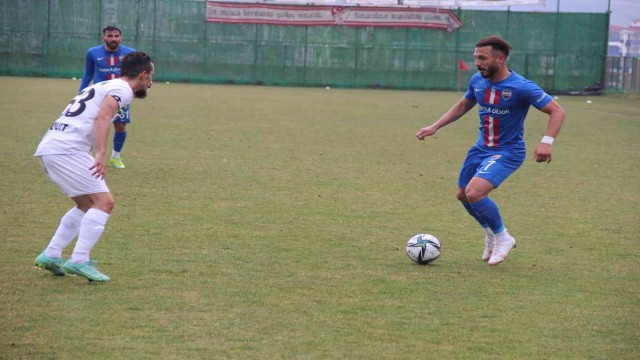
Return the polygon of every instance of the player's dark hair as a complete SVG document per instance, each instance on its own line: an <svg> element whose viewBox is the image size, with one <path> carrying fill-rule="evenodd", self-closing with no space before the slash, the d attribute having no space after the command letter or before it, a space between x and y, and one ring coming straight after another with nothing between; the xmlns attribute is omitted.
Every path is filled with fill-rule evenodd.
<svg viewBox="0 0 640 360"><path fill-rule="evenodd" d="M107 32L112 31L118 31L118 32L121 36L122 32L121 31L118 27L114 26L109 25L111 26L106 26L102 31L103 35L106 35Z"/></svg>
<svg viewBox="0 0 640 360"><path fill-rule="evenodd" d="M512 51L512 46L508 42L502 38L498 36L489 36L478 41L475 47L480 47L491 46L493 51L499 51L503 53L507 58L511 49Z"/></svg>
<svg viewBox="0 0 640 360"><path fill-rule="evenodd" d="M152 61L150 56L143 52L136 51L128 54L123 57L121 66L120 71L120 75L130 78L135 78L139 74L144 71L151 72L153 68Z"/></svg>

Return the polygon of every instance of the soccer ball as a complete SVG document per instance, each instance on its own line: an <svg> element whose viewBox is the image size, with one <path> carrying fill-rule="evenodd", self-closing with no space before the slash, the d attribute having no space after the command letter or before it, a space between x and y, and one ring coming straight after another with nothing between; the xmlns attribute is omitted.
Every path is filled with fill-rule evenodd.
<svg viewBox="0 0 640 360"><path fill-rule="evenodd" d="M428 264L436 260L440 255L441 246L439 240L435 237L429 234L418 234L409 239L406 246L407 255L416 263L424 265Z"/></svg>

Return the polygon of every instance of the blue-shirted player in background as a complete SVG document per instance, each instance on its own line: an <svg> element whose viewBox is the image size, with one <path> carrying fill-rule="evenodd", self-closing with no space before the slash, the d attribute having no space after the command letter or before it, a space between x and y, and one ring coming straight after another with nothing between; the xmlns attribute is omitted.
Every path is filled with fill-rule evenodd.
<svg viewBox="0 0 640 360"><path fill-rule="evenodd" d="M117 78L120 76L120 65L123 58L126 54L136 51L134 49L121 45L122 39L121 30L114 26L108 26L102 29L104 45L100 45L89 49L86 54L86 62L85 71L79 89L80 91L89 86L92 80L96 83ZM130 117L129 104L119 111L113 122L114 126L114 130L113 149L110 164L116 168L126 168L120 156L127 135L126 128L126 124L130 123Z"/></svg>
<svg viewBox="0 0 640 360"><path fill-rule="evenodd" d="M564 109L537 85L509 69L506 63L512 45L496 35L478 41L474 52L475 64L478 72L471 78L468 89L463 98L438 120L430 126L420 129L416 136L421 140L436 133L438 129L457 120L478 104L480 123L478 139L469 151L461 169L458 182L457 198L471 215L478 221L485 231L485 247L482 258L490 265L496 265L504 261L516 242L505 228L497 205L488 197L489 193L500 185L503 181L520 167L526 156L524 138L524 121L530 105L549 115L548 125L543 137L533 153L533 159L539 162L550 162L552 157L552 143L559 133L565 117Z"/></svg>

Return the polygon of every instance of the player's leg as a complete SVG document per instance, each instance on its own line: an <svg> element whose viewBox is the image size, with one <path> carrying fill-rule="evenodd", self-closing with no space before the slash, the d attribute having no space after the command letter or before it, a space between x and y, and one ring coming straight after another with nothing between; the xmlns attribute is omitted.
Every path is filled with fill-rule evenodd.
<svg viewBox="0 0 640 360"><path fill-rule="evenodd" d="M60 221L59 225L45 250L35 259L35 265L40 268L45 269L56 275L61 276L65 274L62 268L64 261L62 257L62 252L78 235L81 221L87 209L77 204L74 207L67 211ZM40 158L43 169L51 181L65 191L65 178L62 173L67 171L68 164L65 158L57 156L46 156Z"/></svg>
<svg viewBox="0 0 640 360"><path fill-rule="evenodd" d="M115 168L126 168L120 155L122 151L127 135L126 126L130 121L130 115L129 104L122 109L118 113L116 117L113 122L114 126L114 130L113 147L112 156L110 162Z"/></svg>
<svg viewBox="0 0 640 360"><path fill-rule="evenodd" d="M64 266L66 271L75 274L83 276L92 281L108 281L109 277L103 274L95 268L95 262L90 260L90 252L99 240L104 230L114 205L114 200L110 192L101 192L87 195L83 195L73 199L77 202L90 202L92 205L86 213L81 222L77 241L70 259Z"/></svg>
<svg viewBox="0 0 640 360"><path fill-rule="evenodd" d="M469 151L461 168L458 180L458 188L456 196L466 210L481 226L485 234L485 247L483 251L482 258L483 261L488 261L492 253L494 245L494 235L491 229L485 220L479 216L479 215L470 203L466 196L465 189L477 171L477 168L482 164L482 155L478 148L472 147Z"/></svg>
<svg viewBox="0 0 640 360"><path fill-rule="evenodd" d="M485 247L483 251L482 258L483 261L488 261L492 253L494 246L494 234L489 226L477 213L473 208L466 198L464 194L464 188L458 188L457 195L458 199L470 215L475 218L482 228L485 233Z"/></svg>
<svg viewBox="0 0 640 360"><path fill-rule="evenodd" d="M112 156L110 161L112 165L116 168L126 168L120 156L123 147L127 136L126 127L126 123L114 122L114 130L113 145Z"/></svg>
<svg viewBox="0 0 640 360"><path fill-rule="evenodd" d="M107 281L108 277L98 272L88 257L90 251L98 240L114 205L114 201L104 180L94 177L90 169L95 160L90 153L74 155L53 155L40 157L45 172L51 181L76 203L76 208L84 214L80 220L78 228L66 233L66 242L73 233L74 238L77 231L78 240L70 259L61 268L67 273L81 275L93 281ZM74 209L73 213L79 215Z"/></svg>
<svg viewBox="0 0 640 360"><path fill-rule="evenodd" d="M494 234L494 248L488 261L489 265L496 265L505 260L511 249L515 247L515 240L507 231L504 225L498 206L493 200L489 198L489 194L511 175L524 162L524 157L522 153L517 153L513 154L498 154L485 158L474 176L465 189L465 195L470 204L482 220L486 222Z"/></svg>
<svg viewBox="0 0 640 360"><path fill-rule="evenodd" d="M85 214L86 213L75 206L63 216L57 229L49 244L43 253L49 257L56 258L61 257L63 251L78 235L81 221Z"/></svg>
<svg viewBox="0 0 640 360"><path fill-rule="evenodd" d="M473 177L464 190L464 193L469 205L483 222L486 223L491 230L496 235L504 230L503 222L498 207L488 196L494 188L493 184L485 179L478 177Z"/></svg>
<svg viewBox="0 0 640 360"><path fill-rule="evenodd" d="M65 274L62 268L64 261L62 257L63 250L78 236L81 222L84 214L79 208L74 206L62 217L58 227L45 250L36 258L35 265L40 268L45 269L56 275L61 276Z"/></svg>

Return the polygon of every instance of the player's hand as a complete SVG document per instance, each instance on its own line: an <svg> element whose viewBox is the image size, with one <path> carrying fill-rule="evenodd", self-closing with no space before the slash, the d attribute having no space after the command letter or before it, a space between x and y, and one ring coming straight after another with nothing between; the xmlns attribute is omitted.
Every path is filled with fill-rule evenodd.
<svg viewBox="0 0 640 360"><path fill-rule="evenodd" d="M424 140L425 137L435 134L436 130L437 129L432 126L428 126L419 130L416 136L419 140Z"/></svg>
<svg viewBox="0 0 640 360"><path fill-rule="evenodd" d="M93 170L92 175L97 178L102 179L104 179L106 175L107 166L104 154L100 155L101 154L96 154L95 158L95 162L92 167L89 168L89 170Z"/></svg>
<svg viewBox="0 0 640 360"><path fill-rule="evenodd" d="M552 159L552 145L544 143L539 143L536 148L533 155L533 160L537 161L538 162L543 162L550 163Z"/></svg>

